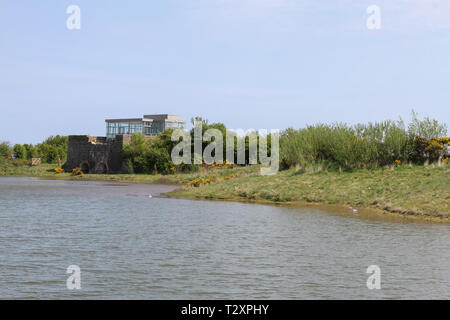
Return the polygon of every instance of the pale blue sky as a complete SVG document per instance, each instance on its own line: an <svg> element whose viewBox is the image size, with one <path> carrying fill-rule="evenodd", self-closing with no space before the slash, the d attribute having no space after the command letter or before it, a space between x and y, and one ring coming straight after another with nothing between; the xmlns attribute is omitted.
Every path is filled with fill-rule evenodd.
<svg viewBox="0 0 450 320"><path fill-rule="evenodd" d="M139 1L87 0L1 0L0 5L0 140L8 140L13 143L35 143L55 134L105 135L104 118L136 117L153 113L180 114L184 120L200 114L211 122L224 122L229 128L282 129L292 126L296 128L319 122L345 122L352 123L399 118L409 119L411 109L449 124L450 74L450 1L446 0L322 0L153 0ZM66 27L66 7L76 3L81 9L81 30L69 31ZM367 30L366 25L366 7L375 3L381 7L381 30Z"/></svg>

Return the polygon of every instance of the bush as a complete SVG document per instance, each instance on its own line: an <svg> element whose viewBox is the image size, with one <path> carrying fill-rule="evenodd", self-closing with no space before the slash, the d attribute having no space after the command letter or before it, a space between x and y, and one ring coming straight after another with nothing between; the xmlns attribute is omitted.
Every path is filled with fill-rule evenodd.
<svg viewBox="0 0 450 320"><path fill-rule="evenodd" d="M25 148L26 152L27 159L30 160L35 157L37 156L37 151L36 147L35 147L31 144L24 144L23 147Z"/></svg>
<svg viewBox="0 0 450 320"><path fill-rule="evenodd" d="M322 166L329 168L342 168L346 169L361 168L372 168L385 165L413 162L419 163L427 160L434 161L444 156L445 144L449 142L443 136L446 132L446 126L428 118L420 121L414 112L412 122L407 129L403 120L395 121L385 121L351 126L340 123L328 125L320 124L297 130L290 128L282 132L280 138L280 166L282 170L295 166L307 167ZM170 140L173 131L169 129L161 133L156 137L148 140L141 134L133 134L130 143L123 145L123 158L130 172L141 173L161 173L186 172L197 171L201 165L185 164L175 166L171 160L171 151L178 142ZM224 135L224 157L226 153L226 127L221 123L209 124L203 120L203 133L209 129L217 129ZM246 165L249 159L249 138L238 137L237 140L245 139ZM194 156L194 128L190 132L192 142L191 149L192 161ZM237 161L237 145L235 140L234 150L235 162ZM269 135L267 153L271 152ZM202 150L210 143L203 141ZM258 139L258 144L267 142L264 140ZM419 132L425 136L416 136Z"/></svg>
<svg viewBox="0 0 450 320"><path fill-rule="evenodd" d="M175 166L174 165L171 160L170 152L176 142L172 142L170 138L171 130L167 130L159 135L155 138L147 140L142 134L133 134L129 143L124 145L122 152L122 155L128 168L129 172L138 173L160 173L167 174L170 172L170 168Z"/></svg>
<svg viewBox="0 0 450 320"><path fill-rule="evenodd" d="M72 171L72 175L75 176L79 176L83 175L83 173L81 169L82 168L74 168Z"/></svg>
<svg viewBox="0 0 450 320"><path fill-rule="evenodd" d="M41 158L43 162L50 163L56 163L60 158L63 162L67 155L68 145L68 137L62 136L56 135L58 136L52 136L50 137L40 144L36 146L36 150L35 153Z"/></svg>
<svg viewBox="0 0 450 320"><path fill-rule="evenodd" d="M125 162L126 173L127 172L129 174L133 174L135 173L131 159L127 159Z"/></svg>
<svg viewBox="0 0 450 320"><path fill-rule="evenodd" d="M59 174L63 172L64 170L62 168L56 167L58 168L54 168L55 173Z"/></svg>
<svg viewBox="0 0 450 320"><path fill-rule="evenodd" d="M427 160L435 161L444 156L449 139L442 136L446 131L446 126L428 118L423 121L418 120L416 116L413 120L413 124L408 126L408 131L403 121L387 121L365 124L359 124L352 127L342 124L325 125L321 124L297 130L290 128L282 132L280 140L280 168L284 169L298 165L303 167L310 166L318 162L327 162L331 165L347 168L369 168L401 162L409 162L422 163ZM435 134L439 135L429 139L419 136L414 136L419 132L428 136Z"/></svg>
<svg viewBox="0 0 450 320"><path fill-rule="evenodd" d="M14 158L17 159L27 159L27 153L26 149L23 145L17 144L15 146L14 144L13 150Z"/></svg>
<svg viewBox="0 0 450 320"><path fill-rule="evenodd" d="M192 164L182 164L175 166L171 159L171 151L179 142L170 140L174 129L169 129L158 134L158 136L147 140L143 134L133 134L129 142L123 146L122 155L129 173L158 173L167 174L177 172L190 172L197 171L200 166ZM226 127L222 124L214 124L208 125L206 121L203 124L203 133L209 129L216 129L222 132L225 142ZM194 155L194 142L193 138L194 134L193 128L190 133L192 140L192 158ZM210 143L208 142L203 142L203 149ZM224 156L225 154L225 145L224 147Z"/></svg>
<svg viewBox="0 0 450 320"><path fill-rule="evenodd" d="M13 166L18 167L28 165L30 165L30 161L25 159L11 159L10 161L9 159L9 164L10 162Z"/></svg>
<svg viewBox="0 0 450 320"><path fill-rule="evenodd" d="M426 154L428 159L431 161L437 161L440 157L442 155L444 148L444 144L440 143L438 139L434 138L427 141L427 145L425 149Z"/></svg>
<svg viewBox="0 0 450 320"><path fill-rule="evenodd" d="M438 159L447 157L448 148L447 147L449 143L450 138L445 137L441 138L433 138L428 140L422 137L416 137L414 143L414 149L412 155L412 160L416 163L423 163L427 160L432 161L437 161Z"/></svg>
<svg viewBox="0 0 450 320"><path fill-rule="evenodd" d="M60 158L63 162L67 156L68 144L68 137L62 136L56 135L58 136L52 136L36 146L34 146L31 144L15 144L12 149L8 142L4 142L0 143L0 158L8 158L12 155L17 159L25 159L30 160L34 157L40 157L43 163L56 163Z"/></svg>
<svg viewBox="0 0 450 320"><path fill-rule="evenodd" d="M129 172L138 173L147 173L148 169L148 166L146 162L145 154L148 147L147 142L145 138L142 134L133 134L129 143L125 144L122 151L122 156L125 160L127 164Z"/></svg>
<svg viewBox="0 0 450 320"><path fill-rule="evenodd" d="M10 146L9 142L4 141L6 142L0 142L0 158L9 158L11 156L12 152L11 146Z"/></svg>
<svg viewBox="0 0 450 320"><path fill-rule="evenodd" d="M412 118L411 122L408 127L408 131L410 136L417 137L422 137L425 139L429 140L433 138L439 138L447 136L447 128L446 124L440 123L437 120L426 117L422 120L418 119L418 114L412 109Z"/></svg>
<svg viewBox="0 0 450 320"><path fill-rule="evenodd" d="M170 168L174 167L174 164L172 163L170 154L166 148L160 148L150 147L146 153L146 160L148 167L148 172L167 174L170 173Z"/></svg>

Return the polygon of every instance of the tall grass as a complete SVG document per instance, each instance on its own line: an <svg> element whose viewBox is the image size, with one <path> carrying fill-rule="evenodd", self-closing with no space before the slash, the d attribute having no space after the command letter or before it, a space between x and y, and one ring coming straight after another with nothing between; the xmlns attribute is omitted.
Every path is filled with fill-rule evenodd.
<svg viewBox="0 0 450 320"><path fill-rule="evenodd" d="M282 133L280 141L280 153L282 167L286 168L294 166L310 166L322 162L326 162L337 167L348 168L371 168L401 162L416 162L420 159L424 161L427 157L424 150L417 150L417 128L420 127L420 133L428 137L440 138L447 134L446 126L425 118L425 125L416 118L412 118L414 123L407 128L402 120L396 121L389 120L385 121L351 126L340 123L328 125L320 124L297 130L290 128ZM448 140L441 140L442 151ZM418 153L423 157L418 157ZM430 158L429 160L438 160Z"/></svg>

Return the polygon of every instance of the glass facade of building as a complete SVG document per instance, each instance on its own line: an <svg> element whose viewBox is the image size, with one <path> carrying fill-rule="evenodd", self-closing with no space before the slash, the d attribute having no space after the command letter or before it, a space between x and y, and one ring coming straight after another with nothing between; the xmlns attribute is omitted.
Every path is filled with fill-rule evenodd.
<svg viewBox="0 0 450 320"><path fill-rule="evenodd" d="M122 121L118 121L116 122L107 122L107 137L112 138L119 134L143 133L143 126L142 121L138 122L139 121L132 121L126 122Z"/></svg>
<svg viewBox="0 0 450 320"><path fill-rule="evenodd" d="M106 120L106 134L108 138L115 138L116 135L124 134L128 134L139 133L149 136L155 136L159 133L167 129L172 128L185 128L185 121L181 121L178 116L172 115L154 115L152 116L144 116L144 118L128 119L124 119Z"/></svg>

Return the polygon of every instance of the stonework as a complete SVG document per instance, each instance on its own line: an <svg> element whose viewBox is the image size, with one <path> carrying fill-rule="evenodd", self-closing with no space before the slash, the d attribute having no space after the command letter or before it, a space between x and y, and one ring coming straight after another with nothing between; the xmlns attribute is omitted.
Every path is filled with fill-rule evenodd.
<svg viewBox="0 0 450 320"><path fill-rule="evenodd" d="M118 135L113 140L105 137L93 137L86 135L73 135L69 137L69 145L68 149L67 160L63 167L65 171L69 172L76 168L81 168L84 174L91 173L103 174L110 173L127 173L127 169L122 159L121 154L123 144L129 142L131 137L130 135Z"/></svg>

